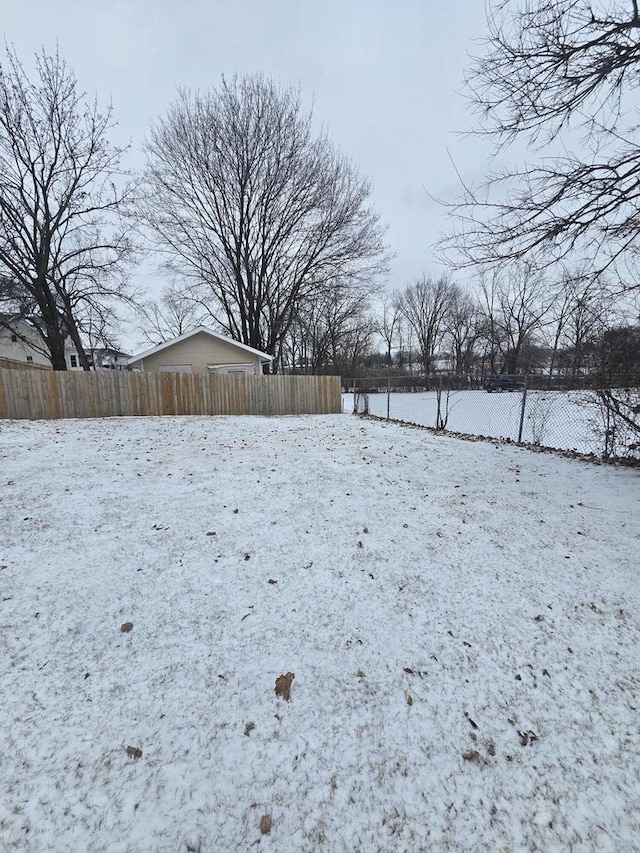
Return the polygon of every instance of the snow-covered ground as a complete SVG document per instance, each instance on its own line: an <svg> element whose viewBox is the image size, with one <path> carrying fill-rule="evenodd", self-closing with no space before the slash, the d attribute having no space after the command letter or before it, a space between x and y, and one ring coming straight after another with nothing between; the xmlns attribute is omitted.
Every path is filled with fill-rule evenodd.
<svg viewBox="0 0 640 853"><path fill-rule="evenodd" d="M604 448L602 419L593 394L588 392L529 391L526 400L522 436L522 441L568 450L601 455ZM463 390L449 393L447 429L452 431L514 440L518 438L522 404L522 393L493 393ZM403 420L431 427L436 427L437 406L436 391L417 393L391 393L389 400L389 414L392 419ZM378 416L387 417L387 393L369 394L370 412ZM344 411L353 411L353 394L345 394L344 399ZM441 407L446 405L446 391L442 396Z"/></svg>
<svg viewBox="0 0 640 853"><path fill-rule="evenodd" d="M640 850L640 523L640 473L497 445L439 437L402 425L337 416L293 418L182 418L0 423L0 849L26 851L356 851L627 851ZM294 672L289 702L275 694L276 677Z"/></svg>

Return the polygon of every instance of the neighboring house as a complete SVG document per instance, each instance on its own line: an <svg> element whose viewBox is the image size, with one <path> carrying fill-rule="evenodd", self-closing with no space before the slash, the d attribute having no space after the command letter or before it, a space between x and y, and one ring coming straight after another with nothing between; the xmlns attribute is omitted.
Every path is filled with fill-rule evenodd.
<svg viewBox="0 0 640 853"><path fill-rule="evenodd" d="M38 366L51 367L51 363L46 351L45 345L35 326L27 320L23 319L7 320L5 321L11 323L12 329L0 324L0 358L5 358L15 362ZM65 343L65 359L68 370L82 369L77 351L69 339Z"/></svg>
<svg viewBox="0 0 640 853"><path fill-rule="evenodd" d="M128 361L131 357L131 355L112 348L100 348L91 350L91 356L94 370L129 370Z"/></svg>
<svg viewBox="0 0 640 853"><path fill-rule="evenodd" d="M129 358L127 363L133 370L167 372L246 374L250 375L263 373L263 366L272 363L273 357L215 332L206 327L202 326L190 332Z"/></svg>

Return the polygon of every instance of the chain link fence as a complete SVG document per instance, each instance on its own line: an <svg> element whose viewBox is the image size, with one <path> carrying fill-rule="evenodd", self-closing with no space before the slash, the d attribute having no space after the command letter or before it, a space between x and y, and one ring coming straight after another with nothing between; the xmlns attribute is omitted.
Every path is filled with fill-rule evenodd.
<svg viewBox="0 0 640 853"><path fill-rule="evenodd" d="M511 378L503 383L504 390L486 390L482 384L462 387L447 377L431 379L427 382L419 377L387 378L363 378L343 380L343 410L469 435L506 439L516 442L593 455L602 458L640 458L640 436L638 432L640 409L640 380L636 377L611 377L606 386L582 376L579 381L530 375Z"/></svg>

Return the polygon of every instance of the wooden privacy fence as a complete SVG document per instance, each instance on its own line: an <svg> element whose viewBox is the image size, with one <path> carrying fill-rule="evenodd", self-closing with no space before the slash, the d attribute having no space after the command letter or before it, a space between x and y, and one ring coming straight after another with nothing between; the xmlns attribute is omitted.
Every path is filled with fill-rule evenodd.
<svg viewBox="0 0 640 853"><path fill-rule="evenodd" d="M40 370L51 371L52 369L50 366L32 363L27 363L13 359L2 357L0 357L0 369Z"/></svg>
<svg viewBox="0 0 640 853"><path fill-rule="evenodd" d="M295 376L269 375L247 376L240 375L102 371L88 372L60 372L0 369L0 418L15 419L43 419L173 415L280 415L337 413L342 411L340 378L336 376Z"/></svg>

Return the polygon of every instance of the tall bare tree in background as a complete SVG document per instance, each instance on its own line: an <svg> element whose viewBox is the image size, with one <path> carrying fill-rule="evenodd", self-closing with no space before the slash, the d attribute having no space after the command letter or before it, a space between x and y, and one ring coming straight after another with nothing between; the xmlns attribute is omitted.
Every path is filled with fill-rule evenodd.
<svg viewBox="0 0 640 853"><path fill-rule="evenodd" d="M304 111L299 96L257 75L224 79L218 88L202 95L183 91L164 117L155 122L146 147L148 195L144 218L175 269L191 282L201 286L202 300L216 323L235 339L280 358L283 343L300 306L307 305L340 283L374 280L384 266L383 232L376 215L369 206L370 187L350 162L334 150L324 133L314 134L311 114Z"/></svg>
<svg viewBox="0 0 640 853"><path fill-rule="evenodd" d="M459 292L457 287L446 275L438 278L425 275L403 291L399 299L399 310L414 334L419 349L423 372L427 381L432 371L433 362L446 330L446 318Z"/></svg>
<svg viewBox="0 0 640 853"><path fill-rule="evenodd" d="M399 344L401 337L401 328L402 316L400 308L400 296L397 292L393 294L385 296L381 304L376 325L376 330L384 342L385 346L385 361L387 368L393 365L392 349Z"/></svg>
<svg viewBox="0 0 640 853"><path fill-rule="evenodd" d="M192 294L189 289L174 281L163 289L159 299L148 301L140 304L136 311L139 322L138 328L146 342L155 346L180 336L195 329L204 323L207 317L207 313L200 302L199 296Z"/></svg>
<svg viewBox="0 0 640 853"><path fill-rule="evenodd" d="M512 374L521 370L523 352L534 343L553 304L546 282L540 273L525 263L511 265L499 273L495 273L482 283L482 306L485 317L485 327L491 355L491 369Z"/></svg>
<svg viewBox="0 0 640 853"><path fill-rule="evenodd" d="M480 310L477 302L473 297L461 290L457 290L454 294L448 311L445 317L445 327L447 335L448 344L451 351L453 372L456 378L467 382L471 380L474 371L477 353L477 344L481 336L482 322Z"/></svg>
<svg viewBox="0 0 640 853"><path fill-rule="evenodd" d="M594 277L580 266L564 269L554 294L552 314L547 328L551 335L551 357L549 367L550 376L558 366L569 376L577 377L596 368L596 352L599 348L598 344L615 315L615 303L606 280L601 276Z"/></svg>
<svg viewBox="0 0 640 853"><path fill-rule="evenodd" d="M451 209L456 226L443 243L444 252L456 266L491 266L516 259L546 264L567 259L589 260L594 274L615 270L623 286L634 287L640 217L640 128L635 108L627 109L637 90L640 55L640 19L637 0L608 3L601 0L495 0L489 3L486 51L473 62L465 82L472 103L483 120L479 132L492 138L500 152L522 137L541 155L536 164L494 173L481 187L469 187Z"/></svg>
<svg viewBox="0 0 640 853"><path fill-rule="evenodd" d="M115 303L132 300L124 276L124 265L132 250L130 234L120 215L132 192L131 188L117 189L123 177L119 163L124 150L110 145L107 137L113 125L111 107L103 112L80 91L73 73L58 55L38 54L35 65L35 79L32 83L13 50L8 48L0 64L0 297L4 324L13 329L16 319L28 319L37 330L54 369L65 370L65 339L71 337L84 368L89 368L83 335L100 327L103 338L109 333Z"/></svg>
<svg viewBox="0 0 640 853"><path fill-rule="evenodd" d="M342 287L336 282L332 288L316 294L314 298L298 306L295 318L285 339L285 353L287 364L296 372L314 374L330 372L351 376L371 354L374 325L369 306L369 294L364 286L357 288L351 282L345 282Z"/></svg>

